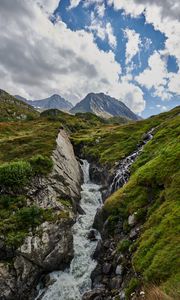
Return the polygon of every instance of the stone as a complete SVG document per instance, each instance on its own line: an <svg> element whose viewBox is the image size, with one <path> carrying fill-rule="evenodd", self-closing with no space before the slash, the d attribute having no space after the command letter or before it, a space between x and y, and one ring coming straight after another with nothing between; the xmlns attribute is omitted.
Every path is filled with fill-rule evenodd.
<svg viewBox="0 0 180 300"><path fill-rule="evenodd" d="M123 271L123 266L121 265L117 265L116 270L115 271L116 275L122 275Z"/></svg>
<svg viewBox="0 0 180 300"><path fill-rule="evenodd" d="M122 277L118 276L114 277L113 277L110 283L110 287L112 290L116 289L116 290L120 289L122 281Z"/></svg>
<svg viewBox="0 0 180 300"><path fill-rule="evenodd" d="M128 220L128 225L133 226L137 223L136 222L135 213L131 215L129 215Z"/></svg>
<svg viewBox="0 0 180 300"><path fill-rule="evenodd" d="M89 234L88 232L88 237L87 238L91 241L97 241L96 232L93 228L92 230L90 230Z"/></svg>
<svg viewBox="0 0 180 300"><path fill-rule="evenodd" d="M109 263L105 263L103 267L103 273L105 274L109 274L110 273L112 269L112 265Z"/></svg>
<svg viewBox="0 0 180 300"><path fill-rule="evenodd" d="M96 299L101 300L105 299L103 297L105 293L105 290L102 288L97 288L95 289L94 289L85 293L82 298L82 300L92 300Z"/></svg>

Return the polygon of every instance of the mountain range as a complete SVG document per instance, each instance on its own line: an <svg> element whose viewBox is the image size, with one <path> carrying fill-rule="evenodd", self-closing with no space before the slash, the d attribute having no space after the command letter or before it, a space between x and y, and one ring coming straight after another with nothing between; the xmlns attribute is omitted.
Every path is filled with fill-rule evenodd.
<svg viewBox="0 0 180 300"><path fill-rule="evenodd" d="M65 111L69 111L73 106L70 102L66 100L59 95L57 94L55 94L47 98L39 100L28 100L18 95L15 95L16 98L27 103L32 106L41 110L54 109L59 109Z"/></svg>
<svg viewBox="0 0 180 300"><path fill-rule="evenodd" d="M55 109L63 110L64 111L68 111L73 114L80 113L90 112L96 115L107 119L113 117L120 116L132 120L137 120L140 118L136 114L131 111L123 102L103 93L89 93L86 97L74 106L69 102L60 96L55 94L45 99L39 100L28 100L18 95L14 96L18 99L25 102L34 107L40 110Z"/></svg>

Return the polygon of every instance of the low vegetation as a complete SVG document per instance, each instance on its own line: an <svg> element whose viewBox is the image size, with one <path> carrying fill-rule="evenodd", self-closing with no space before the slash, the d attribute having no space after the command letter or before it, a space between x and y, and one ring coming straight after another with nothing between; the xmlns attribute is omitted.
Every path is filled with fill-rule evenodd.
<svg viewBox="0 0 180 300"><path fill-rule="evenodd" d="M176 291L177 298L172 299L179 299L180 295L179 285L180 275L177 265L179 263L180 243L179 237L180 227L179 218L180 220L180 172L180 139L180 117L176 113L174 117L170 116L159 125L155 132L154 137L144 148L144 150L133 166L132 173L129 182L111 196L105 203L105 209L109 216L112 218L122 217L126 223L128 216L136 212L136 217L138 222L143 225L142 233L136 243L132 257L132 263L135 270L141 277L143 283L150 284L154 284L160 287L171 296L173 296L173 291ZM124 247L121 244L117 247ZM130 282L130 291L132 291Z"/></svg>
<svg viewBox="0 0 180 300"><path fill-rule="evenodd" d="M51 220L53 211L40 209L34 205L27 207L27 200L23 189L34 175L41 175L46 176L52 169L51 155L56 146L56 138L60 128L64 128L71 135L71 139L75 147L80 150L81 154L111 168L116 163L136 149L138 143L142 142L143 134L154 127L154 138L145 146L143 151L134 164L131 170L132 174L128 183L106 200L104 209L109 218L110 229L109 234L113 235L114 226L120 217L124 220L123 227L124 231L128 233L130 229L128 225L128 216L136 212L136 220L142 227L141 234L135 244L128 240L118 243L117 251L124 253L127 251L132 253L132 265L141 280L132 279L126 289L127 298L140 284L149 285L153 284L159 287L175 300L180 298L179 284L180 280L180 273L178 268L180 248L180 240L178 240L180 229L179 221L180 217L179 197L180 191L180 156L180 143L179 139L180 127L180 108L147 119L136 122L123 121L124 125L119 125L119 119L106 121L91 114L78 114L74 116L55 110L45 111L40 115L27 105L9 97L7 93L0 91L0 109L1 113L0 124L0 187L1 191L0 200L0 236L4 238L7 244L16 247L20 245L28 232L46 220ZM63 206L68 209L58 217L68 218L71 203L67 200L59 199Z"/></svg>

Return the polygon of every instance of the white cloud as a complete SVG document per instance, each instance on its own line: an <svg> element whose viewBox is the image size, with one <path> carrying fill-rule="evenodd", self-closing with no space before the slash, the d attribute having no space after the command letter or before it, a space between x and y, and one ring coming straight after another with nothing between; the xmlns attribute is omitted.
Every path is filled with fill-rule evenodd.
<svg viewBox="0 0 180 300"><path fill-rule="evenodd" d="M176 73L178 74L174 73L170 73L169 76L168 90L173 93L178 94L176 95L180 95L180 72Z"/></svg>
<svg viewBox="0 0 180 300"><path fill-rule="evenodd" d="M121 99L130 105L130 108L134 108L136 112L141 112L144 107L144 101L142 91L137 87L131 84L119 82L119 75L121 71L121 65L116 62L113 51L106 52L99 49L94 41L94 35L83 30L76 31L72 31L60 20L55 25L51 23L45 11L34 1L12 0L1 0L0 19L1 42L0 45L0 77L1 87L13 94L19 94L28 98L41 98L46 97L53 93L58 93L67 99L75 103L80 100L89 92L107 92ZM113 44L113 40L108 41ZM49 11L55 7L54 5Z"/></svg>
<svg viewBox="0 0 180 300"><path fill-rule="evenodd" d="M141 46L141 42L140 35L134 30L128 29L128 28L124 30L124 33L127 40L126 47L126 64L130 63L134 56L139 53L140 48Z"/></svg>
<svg viewBox="0 0 180 300"><path fill-rule="evenodd" d="M75 8L76 7L80 4L81 0L70 0L70 4L69 9Z"/></svg>
<svg viewBox="0 0 180 300"><path fill-rule="evenodd" d="M172 98L173 94L176 95L180 95L180 72L176 73L171 73L173 72L168 73L167 66L167 62L166 57L164 51L159 52L155 51L148 61L148 68L146 69L141 73L137 76L136 75L135 79L140 85L144 86L148 89L154 89L153 95L159 97L163 100L168 100Z"/></svg>
<svg viewBox="0 0 180 300"><path fill-rule="evenodd" d="M168 106L160 105L162 104L157 104L156 107L158 108L163 112L164 111L168 111L169 109L169 107Z"/></svg>
<svg viewBox="0 0 180 300"><path fill-rule="evenodd" d="M111 48L115 49L117 45L117 41L115 36L113 30L112 26L110 22L105 23L104 21L100 19L95 16L94 12L92 12L91 15L91 24L88 28L89 31L93 32L94 35L99 37L102 41L103 40L107 39L107 41Z"/></svg>
<svg viewBox="0 0 180 300"><path fill-rule="evenodd" d="M133 0L129 1L125 0L108 0L108 4L113 6L116 10L124 9L125 13L130 15L134 17L138 17L139 15L143 13L145 14L146 22L152 24L156 30L159 30L166 35L167 41L166 39L165 45L167 52L175 56L180 64L180 46L179 48L180 42L180 1L178 0Z"/></svg>
<svg viewBox="0 0 180 300"><path fill-rule="evenodd" d="M58 6L58 5L60 2L60 0L35 0L40 7L43 8L44 11L48 13L52 14Z"/></svg>

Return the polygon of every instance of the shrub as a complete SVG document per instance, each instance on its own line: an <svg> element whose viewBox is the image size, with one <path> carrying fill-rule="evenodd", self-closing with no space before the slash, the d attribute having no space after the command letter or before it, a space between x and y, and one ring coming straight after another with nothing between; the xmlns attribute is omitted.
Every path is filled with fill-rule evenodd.
<svg viewBox="0 0 180 300"><path fill-rule="evenodd" d="M34 175L47 175L52 170L53 164L52 159L45 156L39 155L35 155L37 156L32 157L29 161L32 167Z"/></svg>
<svg viewBox="0 0 180 300"><path fill-rule="evenodd" d="M16 161L18 162L6 163L0 166L0 186L5 188L9 188L16 189L21 188L28 184L29 181L32 175L32 170L31 166L28 162L22 161Z"/></svg>

